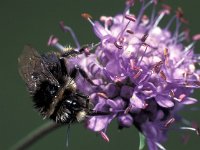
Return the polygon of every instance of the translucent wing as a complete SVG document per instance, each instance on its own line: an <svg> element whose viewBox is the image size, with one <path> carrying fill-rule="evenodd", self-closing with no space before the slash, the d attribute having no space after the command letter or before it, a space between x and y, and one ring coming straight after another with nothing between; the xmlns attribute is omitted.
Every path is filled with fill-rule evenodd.
<svg viewBox="0 0 200 150"><path fill-rule="evenodd" d="M18 60L19 64L19 71L21 76L26 83L28 89L31 94L34 94L39 87L42 81L48 81L52 84L56 86L59 86L59 83L48 69L45 64L45 62L43 59L35 49L28 45L24 47L24 50L22 54L19 58Z"/></svg>

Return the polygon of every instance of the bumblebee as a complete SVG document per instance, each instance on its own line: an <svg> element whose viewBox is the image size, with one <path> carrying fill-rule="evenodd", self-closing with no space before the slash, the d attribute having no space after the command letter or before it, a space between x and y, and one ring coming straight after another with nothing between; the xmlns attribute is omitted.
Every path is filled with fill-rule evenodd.
<svg viewBox="0 0 200 150"><path fill-rule="evenodd" d="M84 77L87 81L91 83L91 86L95 84L91 81L86 74L77 64L69 70L66 60L79 54L83 51L84 47L78 51L72 50L64 52L52 52L41 55L31 46L27 45L18 60L19 64L19 72L21 76L25 82L28 90L32 98L35 107L43 117L51 119L57 123L66 123L79 122L85 119L87 115L94 115L99 113L92 111L92 104L91 104L88 96L83 94L77 90L75 79L78 73Z"/></svg>

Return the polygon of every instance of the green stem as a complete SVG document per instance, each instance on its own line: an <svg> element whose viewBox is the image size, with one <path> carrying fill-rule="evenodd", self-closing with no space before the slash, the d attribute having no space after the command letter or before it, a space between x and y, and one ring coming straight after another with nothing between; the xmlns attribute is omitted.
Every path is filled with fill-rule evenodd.
<svg viewBox="0 0 200 150"><path fill-rule="evenodd" d="M41 138L54 130L55 130L62 126L62 124L57 124L53 122L49 122L41 126L34 131L33 131L26 136L26 137L21 140L15 145L10 149L12 150L24 150L31 146L33 144L38 140Z"/></svg>

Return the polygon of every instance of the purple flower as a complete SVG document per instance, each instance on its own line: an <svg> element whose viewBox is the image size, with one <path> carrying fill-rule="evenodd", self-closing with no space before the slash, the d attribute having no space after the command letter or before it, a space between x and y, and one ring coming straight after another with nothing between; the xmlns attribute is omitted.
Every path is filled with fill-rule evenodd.
<svg viewBox="0 0 200 150"><path fill-rule="evenodd" d="M130 3L128 3L124 13L116 15L115 17L101 17L101 21L103 21L104 25L97 21L93 22L88 18L92 25L95 33L100 40L100 44L97 48L95 52L86 57L82 56L80 64L97 86L92 86L86 83L82 87L83 79L79 79L80 89L78 89L86 94L91 95L91 100L95 106L94 109L99 111L110 112L110 115L104 116L91 116L87 121L87 128L93 131L97 132L101 131L105 133L108 126L113 119L117 118L120 129L130 127L133 125L145 136L150 150L155 150L159 148L163 148L161 144L167 139L167 132L172 124L175 122L181 121L181 117L177 113L184 105L196 103L198 101L190 96L194 89L199 87L199 77L198 70L195 69L195 64L197 61L196 56L193 51L195 41L187 47L182 44L187 39L186 32L179 33L180 24L185 20L181 14L182 12L178 9L176 14L163 29L159 27L159 23L164 16L170 13L170 7L164 6L162 11L157 16L153 15L148 19L144 14L145 8L149 7L151 3L155 4L156 1L150 1L145 4L144 1L142 7L137 17L129 12ZM170 32L170 26L176 20L177 26L175 32ZM86 90L84 87L90 87ZM104 98L102 99L102 94Z"/></svg>
<svg viewBox="0 0 200 150"><path fill-rule="evenodd" d="M199 72L195 67L195 63L199 63L199 56L193 52L195 42L200 39L199 34L193 37L193 42L186 47L183 43L188 40L188 32L184 31L180 32L180 25L188 22L183 16L183 11L179 8L163 29L158 25L164 16L169 14L171 9L168 5L163 5L163 9L156 15L155 10L157 0L151 0L146 3L145 0L141 1L142 5L140 12L137 15L131 14L129 8L134 5L135 1L130 0L126 2L126 7L124 12L113 17L101 16L102 24L98 21L93 22L89 14L83 14L89 21L92 24L94 32L99 39L100 43L94 52L89 55L81 55L79 61L79 65L83 68L95 85L92 85L81 77L76 80L77 84L80 91L89 96L94 106L94 110L110 113L109 115L89 116L86 122L87 128L95 132L100 132L103 138L109 141L106 132L107 128L113 119L117 119L119 125L119 129L128 128L134 125L146 138L149 150L166 149L160 144L167 140L167 133L172 125L177 122L183 123L185 127L178 128L183 129L193 130L197 132L197 128L192 128L190 123L177 114L186 105L197 103L197 100L191 97L193 90L200 87ZM153 6L152 16L148 18L145 14L145 8ZM176 23L176 28L173 32L169 30L173 23Z"/></svg>

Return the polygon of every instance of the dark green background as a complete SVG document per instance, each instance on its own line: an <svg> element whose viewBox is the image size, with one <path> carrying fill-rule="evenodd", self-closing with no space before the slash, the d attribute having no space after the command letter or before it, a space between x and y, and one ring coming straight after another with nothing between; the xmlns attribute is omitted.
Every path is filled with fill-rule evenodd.
<svg viewBox="0 0 200 150"><path fill-rule="evenodd" d="M84 12L88 12L92 15L94 19L98 19L102 15L114 15L123 11L124 5L124 0L17 0L0 0L0 53L0 67L1 71L0 76L0 149L5 150L12 146L16 142L38 126L45 123L37 113L33 110L31 101L25 88L24 83L19 76L18 71L17 59L22 51L24 45L29 43L41 51L47 52L53 48L46 47L48 38L51 34L58 36L63 44L73 44L71 37L61 31L58 25L59 21L62 20L68 25L74 29L81 44L96 42L98 40L93 33L91 26L88 22L81 18L80 14ZM138 132L133 128L119 132L115 123L113 123L109 129L110 143L107 143L93 133L87 130L86 131L82 125L74 125L71 129L69 150L80 150L78 149L96 150L100 149L109 150L113 149L118 150L124 149L127 150L138 150ZM200 32L200 16L200 1L196 0L166 0L166 3L170 3L175 8L180 5L184 10L186 18L188 18L190 22L189 26L191 30L191 35ZM52 150L56 149L62 150L66 149L65 145L66 139L66 129L65 127L50 134L31 147L30 150L38 150L45 149ZM200 149L200 138L193 134L192 133L191 139L187 145L183 145L180 141L181 132L172 131L170 135L169 140L166 144L166 148L171 150L180 149L184 150L189 149L193 150ZM192 120L196 120L200 124L199 112L188 112L188 111L183 114ZM197 44L196 48L199 53L200 44ZM139 9L137 8L132 8L132 12L135 12ZM198 93L196 92L195 96L197 97Z"/></svg>

